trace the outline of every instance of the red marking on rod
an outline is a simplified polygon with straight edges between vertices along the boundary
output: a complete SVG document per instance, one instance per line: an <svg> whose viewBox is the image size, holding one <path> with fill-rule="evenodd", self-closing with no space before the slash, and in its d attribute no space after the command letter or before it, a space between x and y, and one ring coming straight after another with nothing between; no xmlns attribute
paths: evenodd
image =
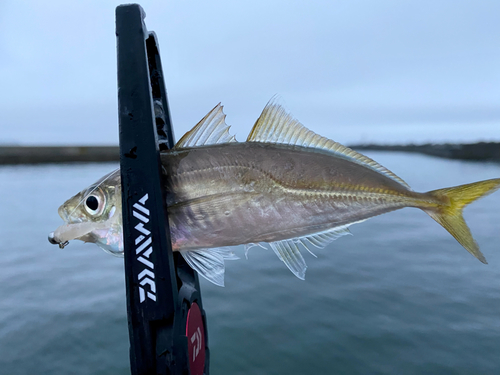
<svg viewBox="0 0 500 375"><path fill-rule="evenodd" d="M186 334L188 341L188 347L190 374L193 375L203 375L205 362L205 342L203 322L201 312L197 304L193 302L188 312L186 324Z"/></svg>

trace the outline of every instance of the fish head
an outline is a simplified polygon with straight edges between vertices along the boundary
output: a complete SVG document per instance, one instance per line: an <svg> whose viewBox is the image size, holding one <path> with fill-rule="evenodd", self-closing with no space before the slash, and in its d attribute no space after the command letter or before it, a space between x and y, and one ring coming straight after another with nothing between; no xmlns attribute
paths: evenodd
<svg viewBox="0 0 500 375"><path fill-rule="evenodd" d="M49 241L54 244L58 244L62 248L67 245L68 241L76 239L81 241L95 243L105 251L114 255L123 255L122 215L121 202L121 189L120 170L118 169L106 175L96 182L69 199L59 207L58 212L65 223L49 234Z"/></svg>

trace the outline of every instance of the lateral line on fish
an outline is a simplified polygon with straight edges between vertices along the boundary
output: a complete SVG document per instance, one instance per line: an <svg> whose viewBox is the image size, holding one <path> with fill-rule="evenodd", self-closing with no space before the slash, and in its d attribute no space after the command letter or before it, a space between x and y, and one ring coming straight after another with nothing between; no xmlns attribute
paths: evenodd
<svg viewBox="0 0 500 375"><path fill-rule="evenodd" d="M254 166L242 165L224 165L226 166L209 167L188 171L184 171L180 173L175 173L171 176L179 179L186 178L191 178L192 175L205 172L209 173L215 169L232 169L236 168L256 171L275 183L275 185L279 186L289 192L299 192L306 194L333 196L343 196L366 197L377 196L382 197L387 195L393 197L403 197L409 199L416 199L407 194L402 193L404 192L392 191L387 189L373 188L369 187L344 184L335 184L328 186L328 190L324 189L313 191L311 191L312 185L304 188L291 188L281 181L277 179L271 174L261 169ZM319 186L315 188L320 188Z"/></svg>
<svg viewBox="0 0 500 375"><path fill-rule="evenodd" d="M432 208L440 207L443 203L439 201L432 201L428 199L423 199L411 196L415 193L409 190L408 193L385 189L367 187L360 185L357 186L345 184L334 184L329 186L332 190L321 190L311 191L311 186L302 188L290 187L263 171L259 171L265 175L284 191L294 194L306 196L320 196L336 198L344 198L367 199L374 201L383 199L387 200L388 205L393 206L407 205L412 204L419 207ZM395 196L401 198L400 200L394 200Z"/></svg>
<svg viewBox="0 0 500 375"><path fill-rule="evenodd" d="M193 175L204 172L209 173L215 169L219 170L224 169L233 169L235 168L255 171L265 176L284 191L302 195L316 196L335 197L354 198L376 200L387 198L402 197L400 204L412 202L419 205L423 204L427 207L437 207L442 202L433 202L429 200L419 199L411 196L414 192L410 190L407 194L394 190L384 189L359 185L339 184L333 184L328 186L328 190L323 189L319 186L314 187L313 185L302 188L291 187L282 181L277 179L271 174L253 165L240 165L225 165L214 167L201 168L189 171L184 171L180 173L175 173L171 176L179 179L186 178L192 178ZM311 191L312 188L316 188L320 190ZM398 201L392 201L393 205Z"/></svg>

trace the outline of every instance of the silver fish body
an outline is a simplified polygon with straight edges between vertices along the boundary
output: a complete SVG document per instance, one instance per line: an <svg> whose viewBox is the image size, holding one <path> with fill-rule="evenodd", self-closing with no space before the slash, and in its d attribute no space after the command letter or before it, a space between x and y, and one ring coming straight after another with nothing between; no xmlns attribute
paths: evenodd
<svg viewBox="0 0 500 375"><path fill-rule="evenodd" d="M303 279L307 267L299 249L322 248L338 237L348 233L348 227L371 217L405 207L415 207L423 210L446 229L468 251L482 262L487 263L462 216L462 210L467 204L500 188L500 178L422 193L413 192L403 180L371 159L333 141L315 134L290 116L279 105L269 103L254 126L246 142L238 143L229 133L221 105L217 106L176 144L175 148L161 154L163 168L171 237L173 250L181 253L188 263L204 277L218 285L224 285L224 259L235 259L228 246L245 244L247 249L254 244L266 243L296 276ZM123 253L120 170L116 170L68 200L58 210L65 223L49 235L49 241L64 247L69 240L76 239L96 243L106 251L115 254Z"/></svg>
<svg viewBox="0 0 500 375"><path fill-rule="evenodd" d="M225 145L207 146L170 152L162 155L162 162L167 172L168 209L173 249L178 250L229 246L257 242L271 242L300 237L361 221L373 216L416 204L422 195L409 190L397 182L373 170L321 150L296 146L259 143L232 143Z"/></svg>

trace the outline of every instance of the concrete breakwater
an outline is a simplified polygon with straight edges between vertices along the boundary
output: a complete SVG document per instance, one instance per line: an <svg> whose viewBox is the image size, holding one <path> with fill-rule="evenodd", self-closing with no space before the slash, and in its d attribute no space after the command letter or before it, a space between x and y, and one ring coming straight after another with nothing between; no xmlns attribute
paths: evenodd
<svg viewBox="0 0 500 375"><path fill-rule="evenodd" d="M0 146L0 165L31 164L54 163L89 162L106 162L119 161L119 146ZM368 150L412 152L416 152L434 156L455 159L486 161L500 161L500 142L478 142L480 143L460 144L449 144L395 145L365 144L351 145L350 147L359 151Z"/></svg>
<svg viewBox="0 0 500 375"><path fill-rule="evenodd" d="M412 144L406 145L393 145L365 144L351 145L350 147L358 151L369 150L389 151L414 152L440 157L454 159L485 161L500 161L500 142L477 142L479 143L461 144L452 144L448 143L442 144L428 144L416 145Z"/></svg>
<svg viewBox="0 0 500 375"><path fill-rule="evenodd" d="M53 163L86 162L104 162L119 161L119 146L0 146L0 165L13 164L30 164Z"/></svg>

